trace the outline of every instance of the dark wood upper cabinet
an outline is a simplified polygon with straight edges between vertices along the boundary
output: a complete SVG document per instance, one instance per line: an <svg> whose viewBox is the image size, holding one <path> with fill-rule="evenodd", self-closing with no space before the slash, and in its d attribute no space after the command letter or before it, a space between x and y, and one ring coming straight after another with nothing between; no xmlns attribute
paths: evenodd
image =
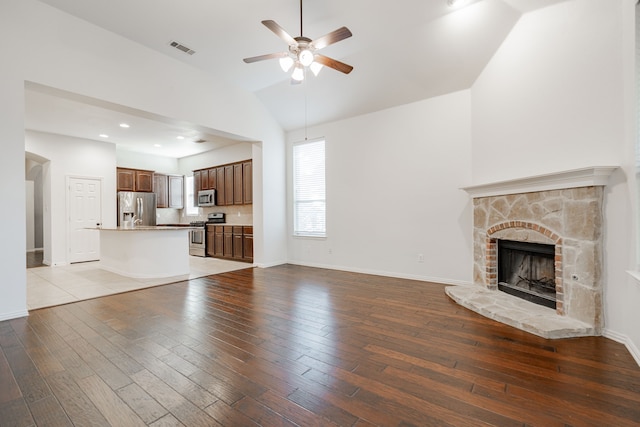
<svg viewBox="0 0 640 427"><path fill-rule="evenodd" d="M135 191L135 170L129 169L117 168L117 191Z"/></svg>
<svg viewBox="0 0 640 427"><path fill-rule="evenodd" d="M209 184L209 171L205 169L200 171L200 188L201 190L205 190L210 189Z"/></svg>
<svg viewBox="0 0 640 427"><path fill-rule="evenodd" d="M244 190L243 185L243 177L244 179L243 170L243 163L233 164L234 174L234 195L233 204L244 204L243 191Z"/></svg>
<svg viewBox="0 0 640 427"><path fill-rule="evenodd" d="M224 167L224 174L225 180L224 185L225 189L224 191L225 195L224 199L225 201L225 205L234 205L234 169L233 165L228 165Z"/></svg>
<svg viewBox="0 0 640 427"><path fill-rule="evenodd" d="M229 164L194 171L195 194L198 190L205 189L216 189L216 206L252 204L253 199L252 184L252 160L246 160Z"/></svg>
<svg viewBox="0 0 640 427"><path fill-rule="evenodd" d="M193 202L194 206L198 206L198 192L202 189L200 185L201 185L201 172L199 169L198 171L194 171L193 176L193 182L194 192L193 196L194 198Z"/></svg>
<svg viewBox="0 0 640 427"><path fill-rule="evenodd" d="M216 168L212 168L208 170L208 188L211 189L217 189L217 173Z"/></svg>
<svg viewBox="0 0 640 427"><path fill-rule="evenodd" d="M156 196L156 204L157 208L165 208L169 207L168 194L168 176L163 174L156 173L154 176L154 184Z"/></svg>
<svg viewBox="0 0 640 427"><path fill-rule="evenodd" d="M153 185L154 183L153 178L154 172L152 171L140 170L136 170L136 180L135 184L136 190L134 191L143 192L153 192Z"/></svg>
<svg viewBox="0 0 640 427"><path fill-rule="evenodd" d="M242 164L243 174L242 184L243 188L243 204L252 204L252 161L247 161Z"/></svg>
<svg viewBox="0 0 640 427"><path fill-rule="evenodd" d="M216 204L221 206L225 205L225 180L224 167L217 167L216 170L216 182L217 186L216 191Z"/></svg>
<svg viewBox="0 0 640 427"><path fill-rule="evenodd" d="M117 168L117 191L153 192L154 180L154 172L147 170L141 170L126 168Z"/></svg>

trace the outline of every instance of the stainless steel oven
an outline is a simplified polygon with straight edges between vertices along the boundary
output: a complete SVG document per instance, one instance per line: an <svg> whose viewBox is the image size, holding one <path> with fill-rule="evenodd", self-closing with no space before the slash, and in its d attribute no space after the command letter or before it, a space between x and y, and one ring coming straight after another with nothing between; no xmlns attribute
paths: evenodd
<svg viewBox="0 0 640 427"><path fill-rule="evenodd" d="M197 221L189 223L193 227L190 231L189 236L189 254L191 255L205 257L206 255L206 230L204 221Z"/></svg>
<svg viewBox="0 0 640 427"><path fill-rule="evenodd" d="M225 213L217 213L209 213L207 216L207 221L194 221L190 223L191 228L189 235L189 254L196 256L206 257L206 224L224 224L226 216Z"/></svg>

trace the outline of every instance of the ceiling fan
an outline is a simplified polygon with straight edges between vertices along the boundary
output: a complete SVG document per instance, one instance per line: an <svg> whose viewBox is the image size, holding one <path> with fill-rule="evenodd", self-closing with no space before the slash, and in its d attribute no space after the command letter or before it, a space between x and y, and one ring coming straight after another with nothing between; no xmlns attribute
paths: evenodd
<svg viewBox="0 0 640 427"><path fill-rule="evenodd" d="M281 66L285 72L294 67L292 75L292 83L300 83L304 78L304 69L308 66L316 76L322 66L327 66L343 73L348 74L353 70L352 66L320 54L316 51L352 36L351 32L347 27L342 27L314 40L303 36L302 9L302 0L300 0L300 36L293 37L285 31L282 27L272 20L265 20L261 22L264 25L289 45L288 50L284 52L272 53L243 59L245 63L251 63L264 60L279 58Z"/></svg>

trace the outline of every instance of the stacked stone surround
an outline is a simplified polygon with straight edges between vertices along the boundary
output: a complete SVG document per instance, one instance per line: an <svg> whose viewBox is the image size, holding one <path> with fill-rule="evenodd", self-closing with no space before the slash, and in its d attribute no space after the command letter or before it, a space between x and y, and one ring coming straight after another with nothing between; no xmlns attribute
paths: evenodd
<svg viewBox="0 0 640 427"><path fill-rule="evenodd" d="M604 186L591 186L473 198L474 283L491 290L497 289L497 240L502 239L555 245L555 254L557 314L578 320L589 325L599 334L603 325L602 290L602 235Z"/></svg>

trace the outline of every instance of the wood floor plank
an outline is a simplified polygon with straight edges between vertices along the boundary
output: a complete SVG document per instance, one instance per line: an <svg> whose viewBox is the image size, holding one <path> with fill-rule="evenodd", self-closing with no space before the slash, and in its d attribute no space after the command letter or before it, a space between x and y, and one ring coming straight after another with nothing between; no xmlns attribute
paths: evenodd
<svg viewBox="0 0 640 427"><path fill-rule="evenodd" d="M146 425L142 419L121 399L117 395L97 374L92 376L80 379L77 382L79 386L112 426L129 426L133 427Z"/></svg>
<svg viewBox="0 0 640 427"><path fill-rule="evenodd" d="M290 265L267 268L250 268L31 312L29 317L0 323L0 425L50 425L253 426L475 426L640 426L640 368L624 345L602 337L547 340L487 319L456 304L444 292L445 285L418 281Z"/></svg>

